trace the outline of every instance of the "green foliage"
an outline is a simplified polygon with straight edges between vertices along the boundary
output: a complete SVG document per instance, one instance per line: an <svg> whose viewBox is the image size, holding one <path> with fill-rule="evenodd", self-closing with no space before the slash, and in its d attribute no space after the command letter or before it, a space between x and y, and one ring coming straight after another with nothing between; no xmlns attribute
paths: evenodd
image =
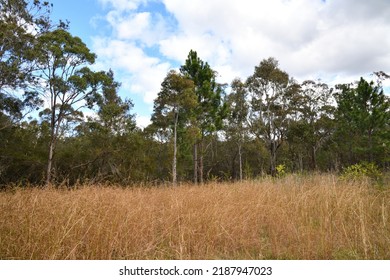
<svg viewBox="0 0 390 280"><path fill-rule="evenodd" d="M216 72L211 69L210 65L199 58L196 51L191 50L184 65L180 67L180 71L184 76L193 81L198 104L194 110L194 116L196 116L196 121L201 131L202 135L206 135L222 128L222 121L226 115L226 105L222 103L223 85L216 83Z"/></svg>
<svg viewBox="0 0 390 280"><path fill-rule="evenodd" d="M336 135L338 142L340 148L344 150L348 148L348 157L350 162L357 161L357 159L373 162L384 163L386 162L384 150L389 137L385 134L389 132L390 120L390 102L388 96L386 96L380 83L368 82L362 78L356 85L350 84L337 86L338 90L335 95L338 105L336 116L338 124Z"/></svg>
<svg viewBox="0 0 390 280"><path fill-rule="evenodd" d="M317 170L318 166L317 161L319 151L329 142L335 127L333 116L334 107L331 105L332 99L331 95L332 91L328 86L320 81L306 80L300 86L299 94L293 97L291 101L293 104L295 113L294 120L290 121L289 128L287 132L287 139L290 145L291 156L293 157L298 153L311 163L309 165L310 170ZM302 171L303 166L299 167Z"/></svg>
<svg viewBox="0 0 390 280"><path fill-rule="evenodd" d="M151 119L154 124L159 127L165 129L170 127L172 129L175 123L181 127L191 125L192 119L194 115L193 111L198 104L196 98L193 81L179 74L172 70L168 73L161 86L161 90L158 94L158 96L154 102L154 112Z"/></svg>
<svg viewBox="0 0 390 280"><path fill-rule="evenodd" d="M278 177L282 177L286 176L287 172L286 170L286 166L284 164L280 164L276 166L276 173Z"/></svg>
<svg viewBox="0 0 390 280"><path fill-rule="evenodd" d="M355 164L344 168L341 177L346 180L359 180L363 179L368 178L376 182L379 182L382 178L382 174L378 167L374 163L362 162L361 163Z"/></svg>
<svg viewBox="0 0 390 280"><path fill-rule="evenodd" d="M27 88L38 84L33 72L35 68L35 61L37 57L37 53L33 51L36 41L36 37L33 33L39 35L46 31L50 26L50 22L49 18L51 7L47 2L36 1L10 0L0 0L0 86L0 129L4 129L22 120L24 110L29 110L39 104L39 100L34 92L28 92ZM15 90L24 90L26 94L21 98L15 97Z"/></svg>

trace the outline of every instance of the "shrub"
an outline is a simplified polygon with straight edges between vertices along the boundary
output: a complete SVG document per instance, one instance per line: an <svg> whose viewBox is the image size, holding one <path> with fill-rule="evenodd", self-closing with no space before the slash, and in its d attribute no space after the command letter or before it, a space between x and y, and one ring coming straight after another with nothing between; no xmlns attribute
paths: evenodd
<svg viewBox="0 0 390 280"><path fill-rule="evenodd" d="M347 167L343 169L343 171L341 175L342 178L348 180L361 180L367 178L368 178L376 182L380 182L382 178L382 174L378 167L373 163L363 162L356 164Z"/></svg>
<svg viewBox="0 0 390 280"><path fill-rule="evenodd" d="M279 164L281 165L277 165L276 168L276 173L278 177L283 177L285 176L287 172L286 171L286 166L283 164Z"/></svg>

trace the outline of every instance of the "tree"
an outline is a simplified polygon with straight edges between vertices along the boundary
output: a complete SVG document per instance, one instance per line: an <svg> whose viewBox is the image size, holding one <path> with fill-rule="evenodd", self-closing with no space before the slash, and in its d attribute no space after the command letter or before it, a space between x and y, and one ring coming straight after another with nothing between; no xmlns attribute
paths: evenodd
<svg viewBox="0 0 390 280"><path fill-rule="evenodd" d="M161 86L161 90L156 98L154 106L154 112L152 116L152 120L153 124L164 129L172 129L173 145L172 176L172 182L175 187L177 183L177 140L178 126L189 126L192 111L198 103L194 92L194 85L193 81L179 74L172 70L168 73Z"/></svg>
<svg viewBox="0 0 390 280"><path fill-rule="evenodd" d="M290 131L288 137L298 146L303 146L303 150L309 152L310 163L311 169L315 171L318 167L317 162L317 154L319 149L331 138L334 125L333 120L334 108L332 105L332 90L324 83L320 81L306 80L301 84L299 94L296 99L295 103L297 116L295 117L290 125ZM300 149L295 146L296 150Z"/></svg>
<svg viewBox="0 0 390 280"><path fill-rule="evenodd" d="M337 111L337 118L339 125L339 134L351 136L343 139L348 141L350 145L350 161L353 153L355 153L356 159L361 157L367 154L366 160L374 163L374 155L379 152L380 148L386 141L381 137L383 133L389 125L390 115L390 105L389 98L385 95L382 87L380 83L368 82L365 79L361 78L357 85L347 84L337 86L336 98L338 106ZM351 147L356 147L355 152ZM355 141L353 144L351 141Z"/></svg>
<svg viewBox="0 0 390 280"><path fill-rule="evenodd" d="M227 100L227 104L229 111L225 128L227 139L232 141L236 144L238 149L239 163L239 179L243 180L242 148L245 140L245 137L248 131L247 120L249 109L247 101L247 90L244 83L239 79L234 79L231 85L232 91L229 96L228 94Z"/></svg>
<svg viewBox="0 0 390 280"><path fill-rule="evenodd" d="M89 96L89 102L95 105L92 109L95 114L92 114L85 120L75 127L75 134L61 138L61 145L58 145L57 152L56 176L62 176L62 179L71 182L90 180L96 182L107 181L124 184L133 172L129 166L136 152L134 146L132 145L133 135L136 128L134 117L130 112L133 107L131 100L122 100L117 91L120 85L119 83L115 81L113 72L111 70L106 73L103 72L99 73L101 80L101 91L94 96Z"/></svg>
<svg viewBox="0 0 390 280"><path fill-rule="evenodd" d="M123 100L118 94L119 83L115 81L113 71L109 70L106 74L100 72L100 77L102 84L102 94L95 94L95 102L98 108L97 113L98 117L96 121L107 134L114 135L118 135L125 134L135 129L136 123L135 125L134 115L130 113L131 110L134 106L133 102L129 99Z"/></svg>
<svg viewBox="0 0 390 280"><path fill-rule="evenodd" d="M51 184L53 160L56 146L61 130L63 124L83 116L81 108L91 104L91 100L93 100L102 84L102 80L107 76L102 72L95 73L86 66L94 63L96 56L87 47L80 38L72 36L69 32L60 28L53 31L46 32L37 38L37 43L34 50L38 54L37 63L38 70L35 74L39 77L39 82L44 86L41 90L41 95L48 99L49 107L42 112L43 115L47 115L49 119L50 129L50 137L46 181L47 185Z"/></svg>
<svg viewBox="0 0 390 280"><path fill-rule="evenodd" d="M22 119L23 115L23 110L27 107L31 108L39 104L39 100L34 92L30 91L28 87L36 81L33 76L33 72L35 65L36 52L33 52L36 36L48 30L51 25L49 18L51 6L48 2L41 2L38 0L27 2L23 0L0 0L0 83L0 130L5 128L13 124ZM24 91L23 99L13 93L18 89Z"/></svg>
<svg viewBox="0 0 390 280"><path fill-rule="evenodd" d="M204 157L205 150L204 143L207 136L222 128L222 121L226 115L226 104L222 103L223 85L216 83L216 72L212 70L208 63L203 62L198 56L196 51L191 50L183 66L181 66L180 71L184 76L192 80L195 86L195 93L197 97L197 106L193 111L196 118L193 125L199 130L199 134L196 138L193 147L194 178L194 182L198 184L198 178L200 183L203 183ZM198 152L199 154L199 161L198 158Z"/></svg>
<svg viewBox="0 0 390 280"><path fill-rule="evenodd" d="M47 1L42 3L38 0L29 3L23 0L0 0L0 71L2 74L0 78L0 89L4 95L5 88L14 89L20 87L25 87L33 78L31 74L33 67L34 54L33 50L36 34L41 34L49 28L50 24L49 18L51 6Z"/></svg>
<svg viewBox="0 0 390 280"><path fill-rule="evenodd" d="M270 172L274 177L276 173L277 152L285 138L288 127L289 117L293 108L290 105L290 101L294 95L298 92L298 87L296 83L290 79L287 73L279 69L277 61L273 58L269 58L260 62L259 66L255 67L254 74L247 79L248 89L252 95L249 122L251 132L260 140L264 140L268 147L270 156Z"/></svg>

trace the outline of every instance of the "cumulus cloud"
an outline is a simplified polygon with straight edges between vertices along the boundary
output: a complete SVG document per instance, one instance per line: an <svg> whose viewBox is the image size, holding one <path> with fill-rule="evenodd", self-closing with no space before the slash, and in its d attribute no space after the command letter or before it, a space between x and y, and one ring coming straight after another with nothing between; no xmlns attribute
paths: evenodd
<svg viewBox="0 0 390 280"><path fill-rule="evenodd" d="M134 41L139 43L143 46L149 47L155 45L159 40L164 38L167 36L166 31L168 28L164 20L161 15L148 12L130 13L132 14L123 13L123 11L118 11L114 10L109 13L106 18L113 30L113 37L121 40L130 41Z"/></svg>
<svg viewBox="0 0 390 280"><path fill-rule="evenodd" d="M152 104L160 88L161 81L163 80L170 67L170 64L153 57L148 56L143 50L134 43L110 38L101 38L97 37L93 39L93 45L95 52L100 56L100 63L125 74L120 75L125 78L129 89L133 93L142 95L146 103Z"/></svg>
<svg viewBox="0 0 390 280"><path fill-rule="evenodd" d="M181 35L163 41L162 48L163 53L171 56L170 46L186 46L190 38L202 45L201 49L206 49L205 56L219 64L218 59L221 52L216 46L221 41L229 54L230 58L223 67L228 65L244 75L248 75L253 68L261 59L272 56L277 58L290 74L302 77L314 74L326 73L332 75L340 73L357 74L378 69L390 69L389 55L390 39L385 35L390 33L390 7L385 0L379 0L371 2L346 0L342 1L299 0L293 1L282 0L270 1L261 1L244 0L240 1L226 0L203 1L199 0L194 0L188 5L181 5L179 0L164 0L166 7L178 19Z"/></svg>

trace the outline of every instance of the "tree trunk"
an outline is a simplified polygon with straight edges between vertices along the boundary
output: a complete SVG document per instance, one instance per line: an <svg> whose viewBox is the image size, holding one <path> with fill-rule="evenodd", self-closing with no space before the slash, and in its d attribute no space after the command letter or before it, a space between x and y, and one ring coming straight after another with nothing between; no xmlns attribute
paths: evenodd
<svg viewBox="0 0 390 280"><path fill-rule="evenodd" d="M200 151L199 164L199 182L202 186L203 182L203 177L204 165L203 161L204 157L203 144L203 140L201 140L200 144L199 142L200 147Z"/></svg>
<svg viewBox="0 0 390 280"><path fill-rule="evenodd" d="M55 111L55 107L52 105L51 119L50 128L51 129L50 134L50 140L48 158L47 168L46 175L46 187L50 186L52 178L52 167L54 154L56 139L56 137L58 133L58 126L56 130Z"/></svg>
<svg viewBox="0 0 390 280"><path fill-rule="evenodd" d="M50 142L49 148L49 152L47 168L46 175L46 187L50 186L52 177L52 166L54 151L54 142L52 139Z"/></svg>
<svg viewBox="0 0 390 280"><path fill-rule="evenodd" d="M231 178L234 182L237 178L236 165L236 155L235 153L231 161L231 172L230 170L231 176Z"/></svg>
<svg viewBox="0 0 390 280"><path fill-rule="evenodd" d="M312 166L312 170L316 171L317 169L316 153L316 149L317 150L315 146L312 146L311 149L311 158Z"/></svg>
<svg viewBox="0 0 390 280"><path fill-rule="evenodd" d="M368 152L369 156L369 162L373 163L374 162L373 151L372 135L372 131L373 130L369 129L368 134L368 142L369 154Z"/></svg>
<svg viewBox="0 0 390 280"><path fill-rule="evenodd" d="M194 184L197 184L198 182L198 166L197 149L197 143L194 143L193 150L193 161L194 167L193 165L194 177Z"/></svg>
<svg viewBox="0 0 390 280"><path fill-rule="evenodd" d="M244 180L243 179L242 161L242 151L241 142L238 146L239 160L239 173L240 181Z"/></svg>
<svg viewBox="0 0 390 280"><path fill-rule="evenodd" d="M299 170L302 174L304 168L303 159L303 154L300 152L299 151L298 158L298 164Z"/></svg>
<svg viewBox="0 0 390 280"><path fill-rule="evenodd" d="M174 151L173 155L172 172L172 181L174 188L177 184L177 127L178 117L178 113L175 114L174 133Z"/></svg>
<svg viewBox="0 0 390 280"><path fill-rule="evenodd" d="M276 145L274 141L271 141L270 148L270 172L271 176L275 177L276 175Z"/></svg>

